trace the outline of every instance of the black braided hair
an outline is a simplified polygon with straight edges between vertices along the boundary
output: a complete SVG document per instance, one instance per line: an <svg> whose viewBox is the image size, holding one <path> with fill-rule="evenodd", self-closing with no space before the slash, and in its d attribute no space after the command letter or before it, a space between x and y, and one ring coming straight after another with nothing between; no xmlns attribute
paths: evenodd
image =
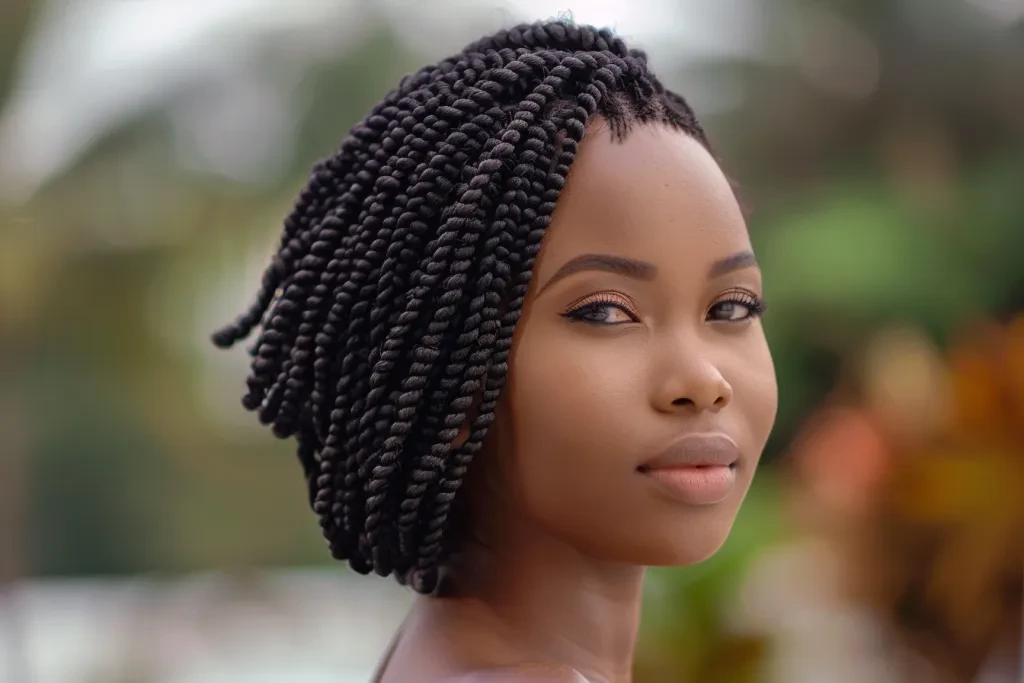
<svg viewBox="0 0 1024 683"><path fill-rule="evenodd" d="M600 115L619 139L636 124L659 123L684 131L707 147L705 134L683 98L665 89L648 68L646 54L629 48L610 31L560 21L520 25L473 43L459 53L403 79L348 135L334 155L317 164L284 226L280 247L265 273L255 302L237 321L212 335L216 345L229 348L259 327L243 405L282 438L295 435L311 501L333 556L362 573L392 574L422 593L434 592L443 563L452 546L450 513L466 469L487 433L505 377L511 342L543 235L589 122ZM452 445L463 425L469 436L458 448Z"/></svg>

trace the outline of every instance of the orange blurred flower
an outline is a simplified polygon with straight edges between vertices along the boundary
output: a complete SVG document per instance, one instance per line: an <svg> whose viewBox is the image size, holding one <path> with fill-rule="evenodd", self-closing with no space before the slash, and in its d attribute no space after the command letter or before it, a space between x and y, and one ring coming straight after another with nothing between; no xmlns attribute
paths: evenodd
<svg viewBox="0 0 1024 683"><path fill-rule="evenodd" d="M1024 316L1006 326L983 323L972 327L947 355L952 393L948 425L918 452L897 454L874 532L881 542L872 560L881 576L879 597L894 622L929 655L939 660L962 680L970 680L994 649L1003 645L1019 629L1024 571L1024 422Z"/></svg>

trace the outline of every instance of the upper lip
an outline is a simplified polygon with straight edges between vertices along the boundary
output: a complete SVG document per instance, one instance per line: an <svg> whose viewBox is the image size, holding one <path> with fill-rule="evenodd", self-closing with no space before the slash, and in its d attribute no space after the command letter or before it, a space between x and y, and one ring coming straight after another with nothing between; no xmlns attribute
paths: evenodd
<svg viewBox="0 0 1024 683"><path fill-rule="evenodd" d="M732 466L740 459L740 451L734 440L722 433L690 433L676 440L657 456L641 465L639 469L643 471L704 466Z"/></svg>

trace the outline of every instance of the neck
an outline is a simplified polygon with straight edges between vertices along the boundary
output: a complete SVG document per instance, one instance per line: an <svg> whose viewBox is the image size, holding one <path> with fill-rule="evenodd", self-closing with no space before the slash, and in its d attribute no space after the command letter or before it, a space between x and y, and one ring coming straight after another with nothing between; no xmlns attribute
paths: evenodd
<svg viewBox="0 0 1024 683"><path fill-rule="evenodd" d="M599 562L535 527L507 521L516 519L516 515L493 515L486 526L480 526L452 568L452 597L423 599L417 610L432 621L439 620L460 643L475 640L473 649L490 661L473 663L494 666L507 666L532 662L547 662L571 667L595 683L626 683L630 682L638 631L644 567ZM495 525L495 517L505 521Z"/></svg>

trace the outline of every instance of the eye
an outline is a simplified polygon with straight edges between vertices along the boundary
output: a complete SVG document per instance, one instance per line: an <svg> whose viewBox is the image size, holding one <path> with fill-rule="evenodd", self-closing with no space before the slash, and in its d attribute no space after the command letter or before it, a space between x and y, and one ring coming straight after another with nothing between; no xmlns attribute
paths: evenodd
<svg viewBox="0 0 1024 683"><path fill-rule="evenodd" d="M574 303L561 315L574 322L582 322L594 325L609 326L637 322L638 318L627 299L610 293L605 293L586 297Z"/></svg>
<svg viewBox="0 0 1024 683"><path fill-rule="evenodd" d="M708 320L715 322L728 322L733 323L746 321L762 317L767 307L763 299L746 290L737 290L726 294L724 298L715 303L708 312Z"/></svg>

